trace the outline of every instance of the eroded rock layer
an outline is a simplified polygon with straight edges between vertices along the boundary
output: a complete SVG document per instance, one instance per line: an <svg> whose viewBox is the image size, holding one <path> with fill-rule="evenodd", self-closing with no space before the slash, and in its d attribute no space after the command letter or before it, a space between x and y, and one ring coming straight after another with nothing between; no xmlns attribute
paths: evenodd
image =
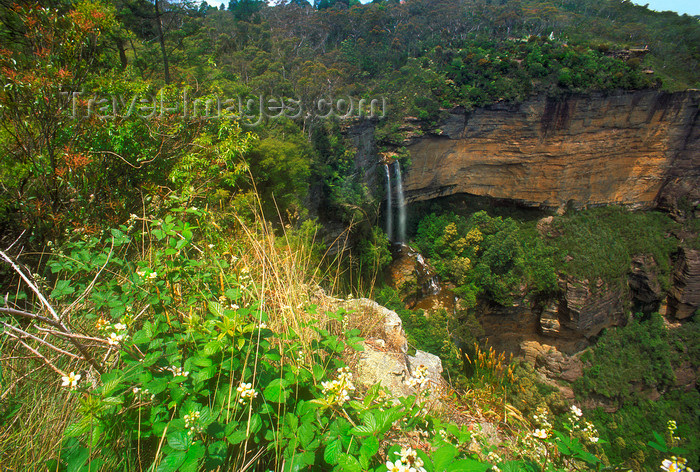
<svg viewBox="0 0 700 472"><path fill-rule="evenodd" d="M408 202L462 193L512 200L526 205L556 208L570 203L577 207L602 204L626 204L642 208L651 207L660 200L676 199L687 190L692 192L700 181L700 126L698 109L700 91L669 93L647 90L609 95L596 94L555 99L537 97L517 105L497 104L467 112L456 108L433 134L412 138L408 141L412 164L405 175L405 191Z"/></svg>

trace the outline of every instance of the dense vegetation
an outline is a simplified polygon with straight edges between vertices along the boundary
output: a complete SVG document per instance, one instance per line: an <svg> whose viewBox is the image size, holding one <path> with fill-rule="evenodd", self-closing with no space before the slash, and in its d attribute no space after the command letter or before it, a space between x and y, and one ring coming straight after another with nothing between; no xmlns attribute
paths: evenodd
<svg viewBox="0 0 700 472"><path fill-rule="evenodd" d="M355 144L344 119L327 117L319 99L334 100L336 115L368 115L372 98L386 98L389 114L384 120L357 120L376 127L378 150L395 152L404 161L402 120L410 114L429 127L446 107L479 107L498 101L519 102L536 93L561 94L656 87L674 90L700 86L700 26L696 20L615 1L510 2L430 0L356 2L324 0L313 6L299 0L274 6L255 0L232 1L227 9L164 0L60 1L0 3L0 274L2 335L0 365L0 466L15 470L302 470L421 470L568 470L631 462L652 430L630 428L629 440L608 445L577 408L571 409L526 366L515 367L502 355L475 343L481 334L473 312L478 300L505 305L524 297L536 299L556 294L559 273L614 283L624 280L632 255L653 254L665 285L678 228L666 215L600 209L554 218L551 237L538 234L533 223L488 213L424 215L416 227L415 242L461 299L456 313L438 312L431 318L404 308L405 293L374 284L391 258L388 239L378 226L381 196L355 161ZM420 374L406 381L420 386L415 395L392 399L385 389L357 389L346 366L367 333L367 324L338 309L325 313L314 305L324 289L332 293L370 293L404 317L411 345L440 354L459 393L445 401L450 411L431 410ZM671 390L671 365L698 358L692 339L663 334L656 318L605 334L578 387L581 394L627 400L613 422L598 418L602 433L638 422L644 398L628 395L604 370L615 368L640 385ZM682 404L680 436L693 437L696 398L673 391L656 406L661 416ZM486 434L468 429L462 415L499 424L505 445L495 448ZM673 431L667 441L654 437L659 454L634 459L652 464L679 452ZM642 372L630 363L608 366L611 351L623 360L647 356L652 369ZM628 347L634 337L646 339L654 350ZM659 415L651 427L664 432Z"/></svg>
<svg viewBox="0 0 700 472"><path fill-rule="evenodd" d="M468 388L473 385L469 363L462 363L465 352L471 359L474 351L468 346L483 337L483 328L475 318L477 301L509 306L514 302L535 304L557 297L561 290L558 281L560 275L587 281L603 281L602 288L590 283L590 290L615 289L625 292L633 256L643 254L652 256L655 274L664 290L668 289L671 261L680 244L678 234L683 228L668 215L655 212L632 212L620 207L595 208L537 219L526 213L492 208L491 213L504 213L499 216L491 216L476 202L465 207L477 209L455 213L456 206L444 202L452 211L427 214L418 221L413 242L433 265L446 287L452 287L459 300L453 312L433 311L427 318L421 310L408 310L400 300L411 296L416 287L411 285L397 291L387 287L377 293L378 300L400 313L414 346L440 355L453 382ZM697 427L697 389L676 384L676 371L697 369L696 352L698 348L695 322L669 331L659 313L638 313L627 326L607 330L582 358L586 366L582 377L575 382L576 398L593 406L602 404L593 416L607 442L603 447L611 463L624 463L635 469L651 468L661 459L658 450L645 450L647 438L655 431L663 431L669 419L680 425L684 437ZM514 390L512 401L526 411L534 405L545 401L551 411L562 413L561 399L556 392L536 383L527 370L517 369L515 373L518 385L533 385L530 389ZM643 419L648 411L653 411L653 421ZM633 303L624 308L630 315L635 308ZM459 349L445 339L458 339ZM697 451L699 446L692 441L688 450ZM696 453L687 453L692 463Z"/></svg>
<svg viewBox="0 0 700 472"><path fill-rule="evenodd" d="M595 398L599 396L612 400L619 409L613 415L600 408L593 417L610 443L606 450L611 460L618 461L629 457L638 464L653 465L656 454L653 450L644 451L649 430L663 431L666 421L673 420L679 427L679 435L689 439L687 458L693 463L697 463L700 449L697 436L689 433L700 427L698 423L700 400L697 389L676 385L676 371L683 369L697 369L699 344L697 320L679 329L667 330L660 315L654 313L648 320L635 319L626 327L607 331L586 358L588 364L583 377L576 382L575 387L582 398ZM653 394L661 392L658 399Z"/></svg>

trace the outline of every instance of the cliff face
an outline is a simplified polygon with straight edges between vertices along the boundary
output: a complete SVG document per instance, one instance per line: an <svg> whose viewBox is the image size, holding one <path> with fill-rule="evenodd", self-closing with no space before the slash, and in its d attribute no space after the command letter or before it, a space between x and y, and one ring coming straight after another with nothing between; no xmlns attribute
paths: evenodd
<svg viewBox="0 0 700 472"><path fill-rule="evenodd" d="M606 95L573 96L557 100L537 97L518 105L498 104L468 112L453 110L435 133L411 138L407 142L412 164L405 175L404 186L408 203L461 193L511 200L527 205L556 208L571 202L575 206L620 203L642 208L654 206L658 200L672 208L680 197L698 192L700 181L700 149L699 90L669 94L649 90Z"/></svg>

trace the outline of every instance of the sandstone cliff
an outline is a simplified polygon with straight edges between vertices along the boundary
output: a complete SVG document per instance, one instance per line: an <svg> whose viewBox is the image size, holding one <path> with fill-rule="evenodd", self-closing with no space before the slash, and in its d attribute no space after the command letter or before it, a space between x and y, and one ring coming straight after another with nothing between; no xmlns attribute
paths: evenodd
<svg viewBox="0 0 700 472"><path fill-rule="evenodd" d="M700 126L699 115L700 91L669 93L647 90L608 95L596 94L571 96L559 99L536 97L517 105L497 104L467 112L456 108L433 133L420 136L416 133L406 141L412 163L405 176L405 193L409 202L462 193L512 200L525 205L556 208L568 203L579 206L619 203L643 208L654 206L657 201L671 209L682 196L699 197L700 179Z"/></svg>

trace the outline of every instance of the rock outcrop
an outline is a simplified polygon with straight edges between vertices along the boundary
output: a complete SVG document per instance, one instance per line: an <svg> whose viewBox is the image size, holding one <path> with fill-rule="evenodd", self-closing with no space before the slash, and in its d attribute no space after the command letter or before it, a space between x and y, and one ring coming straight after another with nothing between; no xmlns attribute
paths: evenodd
<svg viewBox="0 0 700 472"><path fill-rule="evenodd" d="M416 299L420 300L434 295L438 295L441 290L435 270L417 250L405 244L394 244L392 250L393 261L385 268L388 284L398 291L404 301L411 305Z"/></svg>
<svg viewBox="0 0 700 472"><path fill-rule="evenodd" d="M632 258L631 271L628 277L628 285L630 289L634 312L650 313L659 311L664 298L665 292L663 291L656 275L658 266L652 255L639 255Z"/></svg>
<svg viewBox="0 0 700 472"><path fill-rule="evenodd" d="M405 176L404 187L408 203L461 193L506 199L530 206L558 208L571 203L576 207L606 204L625 204L639 208L653 207L658 201L672 208L680 197L700 196L700 152L699 91L668 93L651 90L605 94L576 95L555 99L539 96L516 105L501 103L467 112L462 109L454 109L434 133L407 140L412 163Z"/></svg>
<svg viewBox="0 0 700 472"><path fill-rule="evenodd" d="M432 403L438 403L443 392L448 388L441 374L443 370L441 359L433 354L417 350L414 356L407 355L408 347L401 319L398 314L369 299L361 298L348 300L330 299L350 312L348 324L368 323L371 319L374 326L366 330L368 334L363 343L363 350L359 352L353 369L357 377L357 383L363 387L368 388L378 383L390 390L396 396L412 395L427 389L430 393L428 399Z"/></svg>
<svg viewBox="0 0 700 472"><path fill-rule="evenodd" d="M627 320L624 309L625 295L622 288L609 288L599 279L592 288L587 280L578 280L569 276L566 280L560 282L560 288L563 294L558 310L560 323L574 333L589 338L596 336L605 328L613 326L623 326Z"/></svg>
<svg viewBox="0 0 700 472"><path fill-rule="evenodd" d="M695 314L700 306L700 251L691 249L681 249L675 264L673 274L672 287L669 293L668 302L669 313L679 319L686 319Z"/></svg>

